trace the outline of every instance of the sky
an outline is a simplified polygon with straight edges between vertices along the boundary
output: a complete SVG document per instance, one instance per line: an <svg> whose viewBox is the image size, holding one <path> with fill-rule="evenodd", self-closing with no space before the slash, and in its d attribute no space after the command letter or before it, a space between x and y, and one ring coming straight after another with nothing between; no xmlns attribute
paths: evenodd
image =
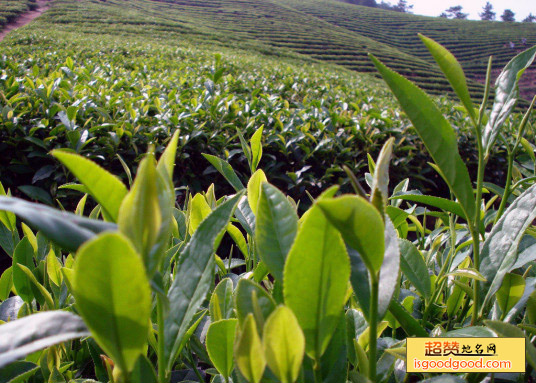
<svg viewBox="0 0 536 383"><path fill-rule="evenodd" d="M478 14L482 12L482 8L486 4L486 0L408 0L408 3L413 5L413 13L416 14L431 16L438 16L449 7L459 5L463 7L462 11L469 14L468 18L474 20L480 20ZM496 20L501 20L500 17L505 9L509 9L514 12L516 21L520 21L526 17L529 13L536 15L536 1L530 0L489 0L493 6L493 10L496 14ZM397 3L397 1L391 1L392 4Z"/></svg>

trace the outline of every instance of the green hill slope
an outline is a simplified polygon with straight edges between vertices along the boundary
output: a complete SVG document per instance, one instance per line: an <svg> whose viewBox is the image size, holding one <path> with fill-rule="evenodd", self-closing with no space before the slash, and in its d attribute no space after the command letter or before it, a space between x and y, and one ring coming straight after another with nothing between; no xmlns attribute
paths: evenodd
<svg viewBox="0 0 536 383"><path fill-rule="evenodd" d="M54 9L48 13L49 21L77 28L90 29L103 33L102 27L113 29L115 33L165 35L174 34L196 36L204 41L214 39L223 43L248 48L254 47L262 51L291 52L314 59L336 64L358 72L376 72L366 54L372 52L389 66L405 75L430 92L440 94L451 91L417 36L418 32L433 38L447 47L458 57L470 80L469 86L473 96L481 96L488 56L493 54L495 75L515 53L526 47L521 44L522 38L526 39L526 45L536 44L536 25L529 23L511 23L455 20L418 16L353 5L333 0L168 0L163 1L145 0L109 1L80 2ZM522 84L522 94L526 99L536 92L536 77L534 72L528 72ZM510 48L510 42L515 43L515 49Z"/></svg>

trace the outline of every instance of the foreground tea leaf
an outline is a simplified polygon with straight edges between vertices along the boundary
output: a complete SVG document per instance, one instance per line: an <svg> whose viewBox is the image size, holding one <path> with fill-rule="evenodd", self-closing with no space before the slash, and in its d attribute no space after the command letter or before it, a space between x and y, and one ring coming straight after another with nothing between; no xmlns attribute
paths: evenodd
<svg viewBox="0 0 536 383"><path fill-rule="evenodd" d="M157 169L153 153L149 152L141 162L135 179L130 192L126 195L121 204L118 220L119 229L133 244L137 252L142 256L148 275L152 276L157 269L167 247L170 236L173 216L172 212L174 201L173 187L169 177L168 168L162 165Z"/></svg>
<svg viewBox="0 0 536 383"><path fill-rule="evenodd" d="M262 287L249 279L241 279L238 284L235 294L235 302L237 315L240 325L243 326L247 316L253 314L258 327L259 333L263 331L262 330L264 323L270 314L275 310L276 306L274 298Z"/></svg>
<svg viewBox="0 0 536 383"><path fill-rule="evenodd" d="M19 383L26 382L41 368L36 364L31 362L25 361L17 361L19 362L14 362L0 369L0 381L10 383Z"/></svg>
<svg viewBox="0 0 536 383"><path fill-rule="evenodd" d="M533 185L517 198L508 208L498 222L494 225L483 246L480 257L480 272L488 281L481 284L481 291L487 293L482 305L481 314L485 308L500 287L503 279L506 274L516 262L518 245L526 230L536 218L536 185Z"/></svg>
<svg viewBox="0 0 536 383"><path fill-rule="evenodd" d="M233 283L230 278L223 278L214 290L211 297L209 305L209 310L211 321L215 322L224 319L229 319L232 314L233 310Z"/></svg>
<svg viewBox="0 0 536 383"><path fill-rule="evenodd" d="M496 297L499 307L504 316L513 308L523 295L525 288L525 281L522 275L515 274L511 273L507 273L504 277L501 286L497 292Z"/></svg>
<svg viewBox="0 0 536 383"><path fill-rule="evenodd" d="M257 331L257 328L253 314L249 313L246 318L239 334L237 340L234 350L234 354L237 366L244 377L251 383L258 383L261 381L266 365L266 361L260 337Z"/></svg>
<svg viewBox="0 0 536 383"><path fill-rule="evenodd" d="M329 222L318 206L313 206L299 229L297 236L288 256L284 272L284 292L285 304L293 311L304 333L306 341L306 352L311 358L318 360L324 352L336 327L344 306L350 273L350 267L348 255L340 234Z"/></svg>
<svg viewBox="0 0 536 383"><path fill-rule="evenodd" d="M363 198L356 196L343 196L338 198L322 200L318 202L318 206L322 211L330 222L333 225L339 230L346 243L353 248L358 251L363 261L371 272L378 273L382 264L385 250L384 235L384 224L381 216L376 208Z"/></svg>
<svg viewBox="0 0 536 383"><path fill-rule="evenodd" d="M0 210L10 211L21 217L30 225L42 232L48 238L56 243L68 251L76 251L82 243L92 238L98 233L105 231L112 231L117 229L116 224L81 217L72 213L68 213L39 204L28 202L24 200L12 197L6 197L0 196Z"/></svg>
<svg viewBox="0 0 536 383"><path fill-rule="evenodd" d="M206 347L211 360L215 367L221 375L228 379L234 367L233 354L234 341L237 327L237 319L226 319L211 323L206 338Z"/></svg>
<svg viewBox="0 0 536 383"><path fill-rule="evenodd" d="M123 373L129 374L139 356L144 352L147 342L148 327L151 310L151 292L142 259L127 239L119 233L104 233L82 246L76 256L74 267L74 277L73 294L76 300L76 306L96 341L113 360Z"/></svg>
<svg viewBox="0 0 536 383"><path fill-rule="evenodd" d="M445 48L433 40L419 33L419 37L428 49L451 85L474 123L476 124L477 118L473 104L468 90L467 83L462 67L454 56Z"/></svg>
<svg viewBox="0 0 536 383"><path fill-rule="evenodd" d="M240 192L216 208L200 225L183 251L179 260L178 271L168 293L170 304L170 311L165 321L165 355L168 370L171 369L184 337L190 326L191 322L209 290L213 277L215 261L213 256L215 251L214 247L217 237L225 230L234 210L244 193Z"/></svg>
<svg viewBox="0 0 536 383"><path fill-rule="evenodd" d="M401 258L400 259L400 263L401 269L405 276L410 282L425 299L429 299L431 295L431 284L428 269L423 257L415 245L409 241L404 239L400 239L399 242Z"/></svg>
<svg viewBox="0 0 536 383"><path fill-rule="evenodd" d="M24 357L29 354L68 340L79 338L90 335L87 329L81 318L71 313L62 311L50 311L32 315L0 325L0 368Z"/></svg>
<svg viewBox="0 0 536 383"><path fill-rule="evenodd" d="M270 316L266 322L263 333L263 347L267 363L271 370L282 383L292 383L296 381L301 367L305 349L305 339L301 328L292 310L284 306L279 306Z"/></svg>
<svg viewBox="0 0 536 383"><path fill-rule="evenodd" d="M398 236L396 230L389 218L385 218L385 231L384 235L385 239L385 253L379 276L378 314L377 318L379 322L383 318L389 307L389 305L396 289L399 285L400 277L400 252L398 242Z"/></svg>
<svg viewBox="0 0 536 383"><path fill-rule="evenodd" d="M275 187L267 183L263 183L261 187L261 192L258 206L255 237L258 251L261 259L266 265L274 277L279 281L283 281L283 273L285 261L295 239L298 227L298 217L295 210L286 198L284 194Z"/></svg>
<svg viewBox="0 0 536 383"><path fill-rule="evenodd" d="M268 182L265 174L260 168L252 175L247 185L247 192L248 202L250 206L253 213L257 216L257 210L259 202L261 191L261 187L263 183Z"/></svg>
<svg viewBox="0 0 536 383"><path fill-rule="evenodd" d="M420 136L450 189L458 199L466 216L471 220L475 215L475 201L471 182L467 168L459 155L456 135L453 129L430 98L420 89L402 76L389 69L373 56L370 56L374 64L396 97Z"/></svg>
<svg viewBox="0 0 536 383"><path fill-rule="evenodd" d="M74 174L81 183L86 187L88 191L102 207L104 211L108 214L112 221L116 223L119 213L119 209L122 201L128 191L125 185L115 176L110 173L94 162L79 155L65 151L59 150L54 150L50 153L55 157Z"/></svg>
<svg viewBox="0 0 536 383"><path fill-rule="evenodd" d="M495 99L489 119L482 136L482 142L486 157L488 156L491 148L499 135L501 127L514 108L519 96L519 81L524 72L532 63L536 56L536 45L519 54L515 57L506 65L501 73L497 78L495 84Z"/></svg>

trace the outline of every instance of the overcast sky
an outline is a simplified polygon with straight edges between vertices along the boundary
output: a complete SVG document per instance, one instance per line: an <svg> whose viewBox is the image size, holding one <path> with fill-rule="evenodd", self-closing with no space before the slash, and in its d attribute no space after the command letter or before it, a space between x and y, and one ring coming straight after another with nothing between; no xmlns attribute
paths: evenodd
<svg viewBox="0 0 536 383"><path fill-rule="evenodd" d="M464 13L469 13L469 19L478 20L481 18L477 15L482 11L483 6L486 4L486 0L444 0L440 1L434 0L408 0L408 3L414 5L412 13L417 14L431 16L439 16L443 11L452 6L458 5L462 5ZM526 17L529 13L536 15L536 1L532 0L489 0L493 7L493 11L496 12L496 20L501 20L500 17L505 9L509 9L514 12L516 21L520 21ZM394 4L399 1L389 1Z"/></svg>

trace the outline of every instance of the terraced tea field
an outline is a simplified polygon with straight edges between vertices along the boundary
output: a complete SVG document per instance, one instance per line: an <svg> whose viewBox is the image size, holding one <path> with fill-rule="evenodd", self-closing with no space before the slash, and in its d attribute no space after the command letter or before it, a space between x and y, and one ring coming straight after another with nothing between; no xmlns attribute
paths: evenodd
<svg viewBox="0 0 536 383"><path fill-rule="evenodd" d="M390 67L410 78L423 88L435 94L441 94L450 91L447 83L417 37L417 33L425 34L449 48L459 59L470 80L469 88L474 96L481 96L488 56L494 55L494 75L517 52L536 42L536 25L529 23L512 23L450 20L406 14L353 5L332 0L209 0L201 2L189 0L131 0L126 7L124 0L105 1L56 2L56 7L47 14L47 22L68 30L103 32L103 28L122 34L141 34L182 39L186 35L188 39L213 40L229 45L256 49L281 55L296 53L309 58L343 66L357 72L376 72L366 53L373 53ZM527 99L536 89L534 73L529 73L522 84L522 93ZM510 42L515 43L515 49L510 48ZM521 44L522 39L526 39L525 45Z"/></svg>

